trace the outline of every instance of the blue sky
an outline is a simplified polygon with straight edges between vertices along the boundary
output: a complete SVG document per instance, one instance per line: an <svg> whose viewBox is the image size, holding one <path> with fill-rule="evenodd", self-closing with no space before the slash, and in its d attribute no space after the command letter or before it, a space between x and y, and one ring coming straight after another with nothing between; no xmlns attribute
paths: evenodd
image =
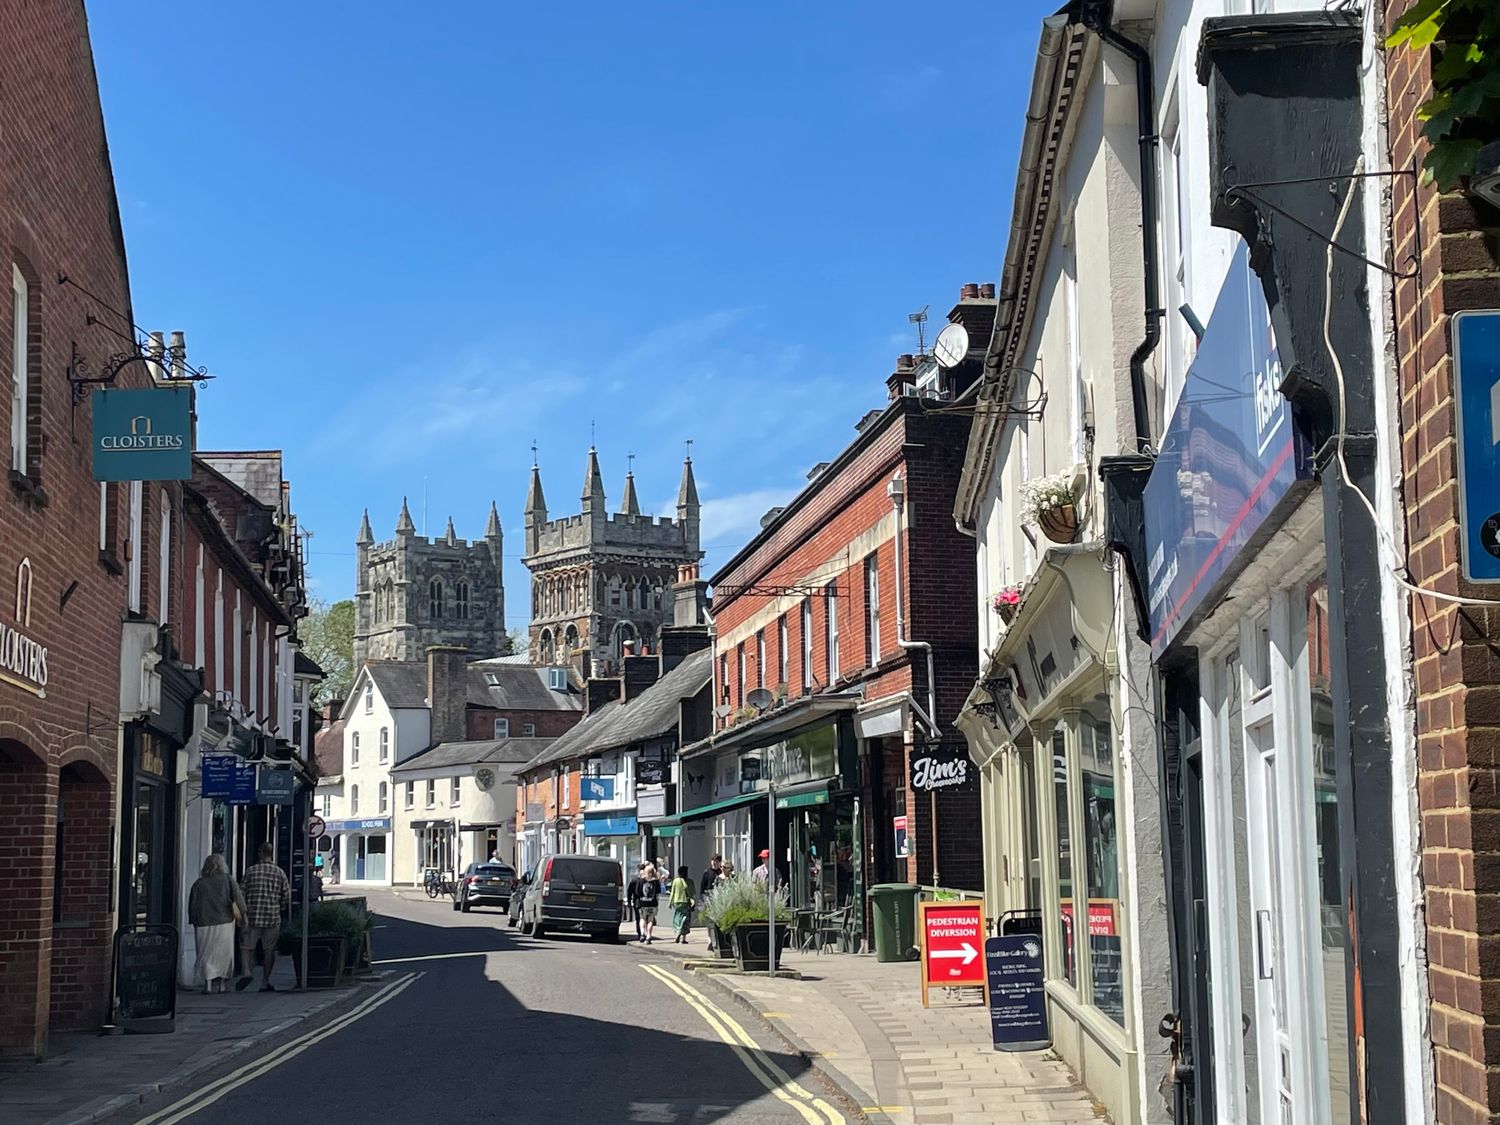
<svg viewBox="0 0 1500 1125"><path fill-rule="evenodd" d="M1023 112L1041 17L1057 5L1021 0L935 12L908 3L604 4L543 5L448 3L419 9L387 2L231 5L182 0L95 1L90 22L127 242L137 323L187 333L190 358L218 376L199 399L202 448L283 448L319 597L347 597L354 587L354 533L366 505L379 538L390 537L404 493L419 524L425 480L429 533L440 534L450 513L461 537L480 537L493 498L506 528L508 625L523 627L528 603L520 524L534 439L553 515L576 512L593 420L611 506L618 502L630 451L643 507L665 514L673 507L685 438L693 438L710 574L755 532L761 513L798 491L809 466L840 451L863 412L884 402L884 378L915 341L906 314L928 304L938 325L964 282L996 279L1002 255Z"/></svg>

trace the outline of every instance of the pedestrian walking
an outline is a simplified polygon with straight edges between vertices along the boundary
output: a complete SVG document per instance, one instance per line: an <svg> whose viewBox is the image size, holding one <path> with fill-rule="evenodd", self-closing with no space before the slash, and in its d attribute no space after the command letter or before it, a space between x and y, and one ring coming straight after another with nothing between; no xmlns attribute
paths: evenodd
<svg viewBox="0 0 1500 1125"><path fill-rule="evenodd" d="M236 950L235 929L245 914L245 902L238 887L230 877L222 854L213 853L205 858L199 877L190 889L188 909L190 922L194 928L196 955L195 975L203 982L203 993L227 992L229 979L234 975Z"/></svg>
<svg viewBox="0 0 1500 1125"><path fill-rule="evenodd" d="M637 872L627 885L626 894L626 901L627 907L634 921L636 933L636 940L640 941L642 937L642 929L640 911L640 899L644 873L648 865L644 861L637 865Z"/></svg>
<svg viewBox="0 0 1500 1125"><path fill-rule="evenodd" d="M775 888L779 886L779 874L772 866L770 860L770 853L768 849L763 849L758 853L761 861L759 865L752 870L752 878L758 882L765 883L769 880L771 887Z"/></svg>
<svg viewBox="0 0 1500 1125"><path fill-rule="evenodd" d="M674 934L674 943L686 944L696 897L694 885L689 876L689 868L683 864L678 870L676 878L671 883L669 894L669 901L672 911Z"/></svg>
<svg viewBox="0 0 1500 1125"><path fill-rule="evenodd" d="M638 908L642 933L641 941L646 944L652 944L660 893L660 878L655 867L647 863L642 875L642 881L638 903Z"/></svg>
<svg viewBox="0 0 1500 1125"><path fill-rule="evenodd" d="M706 896L716 885L724 861L720 854L714 854L710 859L708 867L703 873L698 885L698 890L701 896Z"/></svg>
<svg viewBox="0 0 1500 1125"><path fill-rule="evenodd" d="M241 888L246 906L246 923L242 942L243 974L235 984L236 991L242 991L251 983L256 949L262 953L262 985L260 991L267 992L276 991L271 982L283 910L289 907L291 895L289 880L284 872L273 862L274 852L273 846L266 842L258 850L258 862L247 870L241 881Z"/></svg>

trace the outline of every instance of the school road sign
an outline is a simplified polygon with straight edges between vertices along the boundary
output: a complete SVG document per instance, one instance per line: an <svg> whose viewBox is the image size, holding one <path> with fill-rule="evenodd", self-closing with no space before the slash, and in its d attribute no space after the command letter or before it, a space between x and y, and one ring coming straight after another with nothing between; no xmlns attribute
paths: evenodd
<svg viewBox="0 0 1500 1125"><path fill-rule="evenodd" d="M1500 582L1500 310L1458 312L1452 318L1455 388L1458 407L1458 440L1457 459L1460 498L1461 566L1463 577L1472 582Z"/></svg>

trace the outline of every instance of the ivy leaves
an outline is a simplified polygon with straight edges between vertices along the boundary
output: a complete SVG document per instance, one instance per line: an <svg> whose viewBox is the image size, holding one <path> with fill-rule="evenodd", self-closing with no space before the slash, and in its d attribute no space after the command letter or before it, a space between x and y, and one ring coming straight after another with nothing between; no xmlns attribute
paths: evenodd
<svg viewBox="0 0 1500 1125"><path fill-rule="evenodd" d="M1486 143L1500 136L1500 5L1494 0L1417 0L1394 24L1385 43L1389 48L1405 46L1414 51L1437 50L1432 68L1433 96L1419 107L1416 115L1423 123L1421 132L1432 147L1424 161L1424 179L1448 191L1473 170L1476 153Z"/></svg>

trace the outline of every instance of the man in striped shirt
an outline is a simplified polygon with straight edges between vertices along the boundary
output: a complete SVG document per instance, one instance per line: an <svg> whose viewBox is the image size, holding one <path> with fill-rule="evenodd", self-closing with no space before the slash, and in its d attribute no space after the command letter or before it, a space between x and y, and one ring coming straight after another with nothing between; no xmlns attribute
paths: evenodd
<svg viewBox="0 0 1500 1125"><path fill-rule="evenodd" d="M271 978L283 912L290 905L291 889L287 875L273 862L274 848L270 843L260 845L258 853L259 862L249 868L241 879L241 888L246 904L242 948L244 974L236 983L236 991L242 991L251 983L256 948L262 952L262 992L275 991Z"/></svg>

